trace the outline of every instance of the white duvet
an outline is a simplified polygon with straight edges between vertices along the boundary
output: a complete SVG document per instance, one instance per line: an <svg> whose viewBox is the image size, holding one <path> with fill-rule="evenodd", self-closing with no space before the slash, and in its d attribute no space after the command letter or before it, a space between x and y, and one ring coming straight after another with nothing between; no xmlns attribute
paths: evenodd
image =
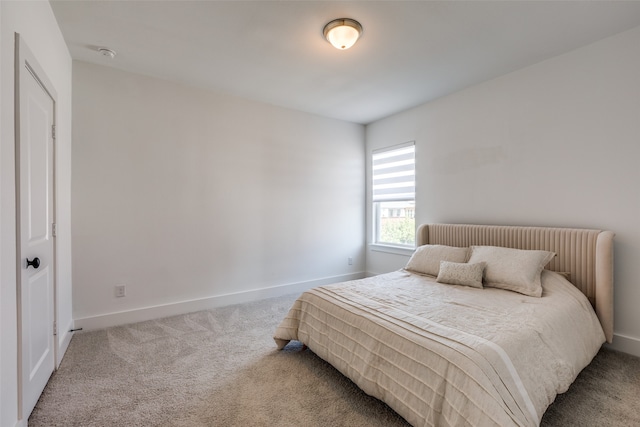
<svg viewBox="0 0 640 427"><path fill-rule="evenodd" d="M558 393L565 392L578 374L597 353L605 338L595 313L584 295L560 275L546 270L542 272L543 298L529 297L512 292L493 288L480 289L437 283L434 278L402 271L313 289L301 295L273 335L279 348L283 348L290 340L299 340L353 381L365 392L382 400L414 426L482 426L538 426L542 415Z"/></svg>

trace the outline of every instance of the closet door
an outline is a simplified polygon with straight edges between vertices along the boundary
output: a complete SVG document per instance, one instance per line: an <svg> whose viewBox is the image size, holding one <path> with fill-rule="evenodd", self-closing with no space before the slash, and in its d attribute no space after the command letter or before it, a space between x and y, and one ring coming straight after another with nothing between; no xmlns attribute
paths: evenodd
<svg viewBox="0 0 640 427"><path fill-rule="evenodd" d="M18 282L19 342L21 381L21 414L26 420L36 404L54 369L55 355L54 288L55 284L54 219L54 152L55 124L55 97L46 77L21 39L16 34L16 48L19 52L16 73L16 97L18 104L16 111L16 194L18 241Z"/></svg>

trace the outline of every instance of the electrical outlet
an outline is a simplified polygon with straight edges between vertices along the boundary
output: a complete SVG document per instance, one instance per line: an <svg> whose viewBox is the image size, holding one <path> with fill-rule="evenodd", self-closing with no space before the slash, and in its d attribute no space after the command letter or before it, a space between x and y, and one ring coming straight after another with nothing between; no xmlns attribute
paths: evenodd
<svg viewBox="0 0 640 427"><path fill-rule="evenodd" d="M126 294L126 286L124 285L116 285L115 288L115 296L118 297L124 297Z"/></svg>
<svg viewBox="0 0 640 427"><path fill-rule="evenodd" d="M350 257L348 259L348 265L352 265L353 263L353 259L354 258Z"/></svg>

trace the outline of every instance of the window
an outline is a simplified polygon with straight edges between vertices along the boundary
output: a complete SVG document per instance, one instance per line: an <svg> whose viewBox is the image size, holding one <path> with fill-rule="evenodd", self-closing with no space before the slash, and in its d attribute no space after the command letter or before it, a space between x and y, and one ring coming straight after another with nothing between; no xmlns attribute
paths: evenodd
<svg viewBox="0 0 640 427"><path fill-rule="evenodd" d="M372 168L373 234L373 243L376 244L415 248L415 142L411 142L392 147L374 151L372 155Z"/></svg>

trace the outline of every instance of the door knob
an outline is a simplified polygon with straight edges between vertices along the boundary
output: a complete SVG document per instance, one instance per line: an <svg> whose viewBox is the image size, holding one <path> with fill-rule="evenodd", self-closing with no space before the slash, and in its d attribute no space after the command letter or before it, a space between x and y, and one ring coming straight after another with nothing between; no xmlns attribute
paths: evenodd
<svg viewBox="0 0 640 427"><path fill-rule="evenodd" d="M35 270L36 269L39 268L40 264L40 261L38 257L35 257L34 259L30 261L27 257L27 269L29 266L33 266Z"/></svg>

